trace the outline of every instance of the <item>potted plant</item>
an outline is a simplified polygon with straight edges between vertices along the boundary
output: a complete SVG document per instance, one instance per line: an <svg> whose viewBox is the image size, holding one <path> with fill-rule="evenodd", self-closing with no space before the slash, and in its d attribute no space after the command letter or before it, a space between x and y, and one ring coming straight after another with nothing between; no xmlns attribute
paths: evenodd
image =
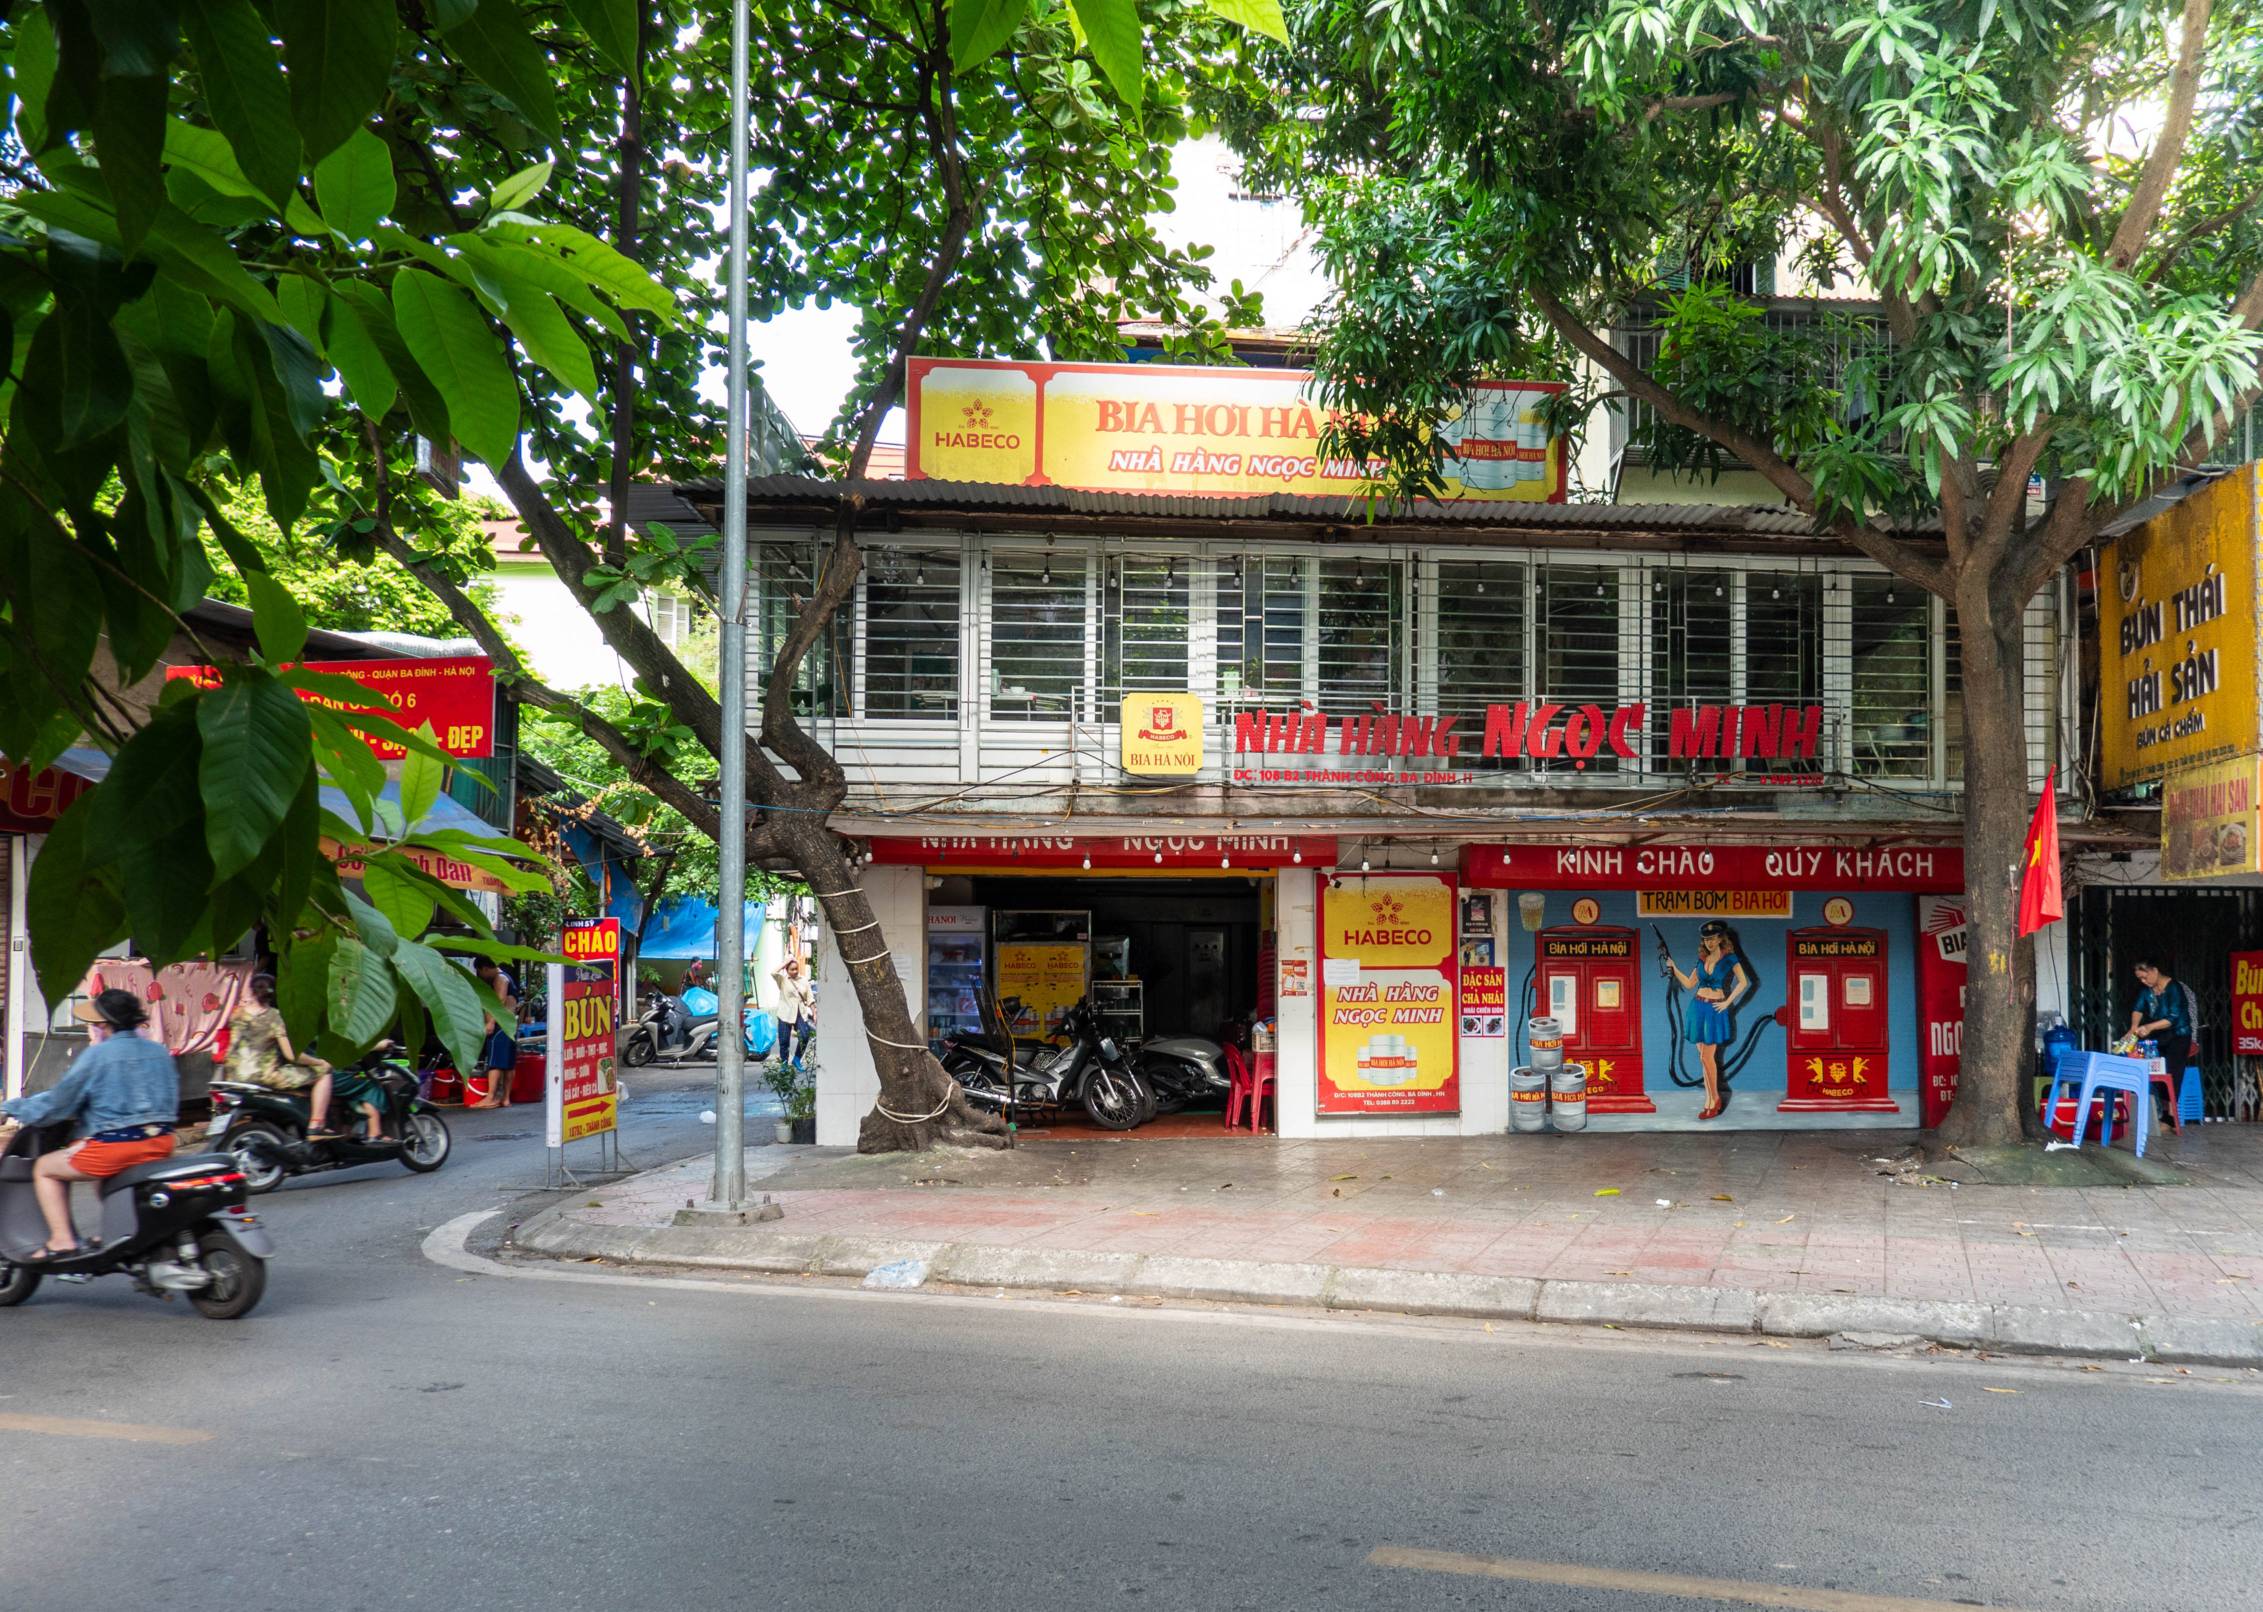
<svg viewBox="0 0 2263 1612"><path fill-rule="evenodd" d="M814 1077L785 1059L773 1057L764 1065L762 1078L765 1084L779 1100L784 1110L775 1127L775 1140L780 1144L814 1141Z"/></svg>
<svg viewBox="0 0 2263 1612"><path fill-rule="evenodd" d="M814 1060L805 1060L805 1067L801 1069L793 1092L787 1099L787 1110L791 1127L791 1142L813 1146L816 1140L815 1110L816 1076Z"/></svg>

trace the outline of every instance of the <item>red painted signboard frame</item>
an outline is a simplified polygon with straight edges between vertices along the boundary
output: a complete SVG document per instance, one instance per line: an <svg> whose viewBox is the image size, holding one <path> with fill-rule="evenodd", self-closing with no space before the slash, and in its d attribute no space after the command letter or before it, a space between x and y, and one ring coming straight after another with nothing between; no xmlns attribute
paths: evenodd
<svg viewBox="0 0 2263 1612"><path fill-rule="evenodd" d="M1334 837L1262 835L1149 835L1090 837L1031 835L962 835L958 836L876 837L869 842L876 864L930 867L1024 867L1053 869L1220 868L1326 867L1335 863L1338 847Z"/></svg>
<svg viewBox="0 0 2263 1612"><path fill-rule="evenodd" d="M1850 846L1733 844L1660 844L1637 845L1475 845L1463 849L1462 882L1471 887L1528 890L1594 890L1777 889L1840 892L1955 892L1964 889L1963 852L1955 845Z"/></svg>

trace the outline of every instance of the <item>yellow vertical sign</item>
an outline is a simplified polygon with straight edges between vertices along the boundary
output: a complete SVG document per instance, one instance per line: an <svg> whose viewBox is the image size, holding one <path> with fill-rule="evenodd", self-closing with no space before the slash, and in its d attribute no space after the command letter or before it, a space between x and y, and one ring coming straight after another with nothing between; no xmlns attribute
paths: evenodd
<svg viewBox="0 0 2263 1612"><path fill-rule="evenodd" d="M2111 791L2161 779L2174 769L2208 763L2252 751L2258 747L2259 671L2259 530L2257 466L2249 465L2211 484L2110 544L2101 573L2101 770L2103 786Z"/></svg>
<svg viewBox="0 0 2263 1612"><path fill-rule="evenodd" d="M1182 692L1126 695L1120 710L1122 764L1126 772L1140 776L1184 776L1199 772L1203 764L1205 707L1201 698Z"/></svg>
<svg viewBox="0 0 2263 1612"><path fill-rule="evenodd" d="M1321 1067L1317 1110L1322 1114L1451 1114L1459 1111L1455 886L1448 875L1409 874L1339 879L1324 890L1322 901Z"/></svg>

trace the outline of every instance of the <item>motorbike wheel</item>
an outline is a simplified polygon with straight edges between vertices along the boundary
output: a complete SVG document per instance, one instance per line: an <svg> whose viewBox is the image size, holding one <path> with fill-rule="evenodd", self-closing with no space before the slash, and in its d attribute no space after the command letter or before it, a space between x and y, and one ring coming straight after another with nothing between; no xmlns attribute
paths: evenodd
<svg viewBox="0 0 2263 1612"><path fill-rule="evenodd" d="M1153 1120L1159 1111L1160 1100L1155 1086L1134 1072L1132 1077L1142 1099L1142 1112L1137 1123L1143 1125Z"/></svg>
<svg viewBox="0 0 2263 1612"><path fill-rule="evenodd" d="M426 1110L418 1110L409 1116L404 1126L402 1161L406 1168L415 1173L429 1173L440 1168L448 1158L452 1145L451 1135L440 1115Z"/></svg>
<svg viewBox="0 0 2263 1612"><path fill-rule="evenodd" d="M30 1266L0 1263L0 1308L20 1305L30 1298L40 1285L42 1272Z"/></svg>
<svg viewBox="0 0 2263 1612"><path fill-rule="evenodd" d="M1082 1103L1089 1117L1102 1128L1113 1131L1130 1130L1144 1121L1150 1096L1135 1078L1099 1068L1087 1075L1082 1088Z"/></svg>
<svg viewBox="0 0 2263 1612"><path fill-rule="evenodd" d="M226 1233L212 1232L199 1239L200 1262L214 1280L207 1287L190 1291L189 1302L205 1317L218 1320L238 1319L256 1306L263 1295L266 1281L266 1262L244 1252Z"/></svg>
<svg viewBox="0 0 2263 1612"><path fill-rule="evenodd" d="M654 1049L650 1037L640 1031L629 1036L624 1043L620 1055L623 1066L637 1068L649 1065L653 1061Z"/></svg>
<svg viewBox="0 0 2263 1612"><path fill-rule="evenodd" d="M270 1126L252 1124L236 1127L226 1137L224 1150L235 1162L244 1175L246 1191L252 1195L262 1195L278 1188L290 1173L285 1161L291 1144L282 1134Z"/></svg>

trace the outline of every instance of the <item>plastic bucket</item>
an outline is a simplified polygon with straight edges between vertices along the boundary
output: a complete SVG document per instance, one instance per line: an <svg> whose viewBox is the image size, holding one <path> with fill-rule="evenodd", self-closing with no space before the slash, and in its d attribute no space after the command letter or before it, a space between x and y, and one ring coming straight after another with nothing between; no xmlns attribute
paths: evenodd
<svg viewBox="0 0 2263 1612"><path fill-rule="evenodd" d="M1584 1064L1566 1063L1552 1073L1551 1079L1550 1110L1555 1129L1566 1132L1584 1130L1587 1115L1586 1072Z"/></svg>
<svg viewBox="0 0 2263 1612"><path fill-rule="evenodd" d="M1532 1069L1551 1073L1563 1064L1563 1032L1561 1024L1553 1017L1531 1017L1526 1027Z"/></svg>
<svg viewBox="0 0 2263 1612"><path fill-rule="evenodd" d="M1545 1072L1519 1065L1510 1072L1510 1127L1513 1132L1528 1133L1541 1131L1546 1125L1548 1097L1548 1078Z"/></svg>

